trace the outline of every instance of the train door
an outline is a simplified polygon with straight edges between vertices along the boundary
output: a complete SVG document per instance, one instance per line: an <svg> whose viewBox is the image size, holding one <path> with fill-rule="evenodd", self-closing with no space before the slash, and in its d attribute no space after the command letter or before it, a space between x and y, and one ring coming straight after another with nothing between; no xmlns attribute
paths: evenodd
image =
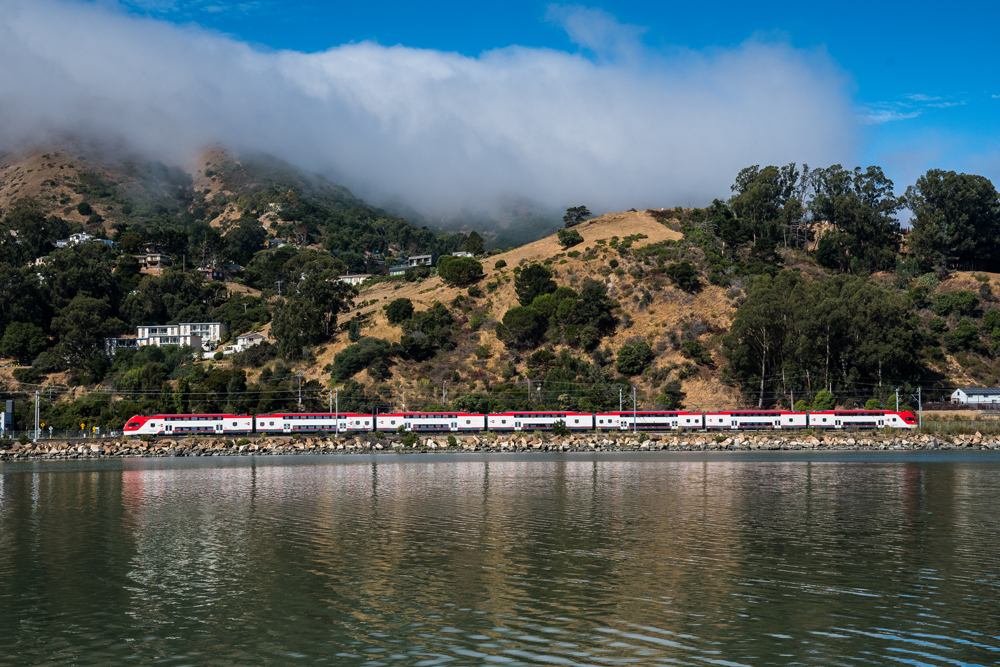
<svg viewBox="0 0 1000 667"><path fill-rule="evenodd" d="M291 427L290 423L287 422L283 422L283 433L290 433L291 431Z"/></svg>
<svg viewBox="0 0 1000 667"><path fill-rule="evenodd" d="M841 426L841 422L838 418L838 420L835 420L835 426L836 428L840 428Z"/></svg>
<svg viewBox="0 0 1000 667"><path fill-rule="evenodd" d="M221 423L217 423L216 425L215 423L215 431L220 434L223 430L223 426L225 426Z"/></svg>
<svg viewBox="0 0 1000 667"><path fill-rule="evenodd" d="M453 431L457 431L458 429L458 423L456 422L451 422L451 430Z"/></svg>
<svg viewBox="0 0 1000 667"><path fill-rule="evenodd" d="M673 430L678 430L678 422L675 418L670 424L671 424L672 431Z"/></svg>

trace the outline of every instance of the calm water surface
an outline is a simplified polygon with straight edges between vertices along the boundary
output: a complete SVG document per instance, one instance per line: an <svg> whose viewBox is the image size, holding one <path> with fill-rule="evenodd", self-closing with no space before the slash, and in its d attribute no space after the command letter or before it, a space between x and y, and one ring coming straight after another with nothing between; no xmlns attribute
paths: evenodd
<svg viewBox="0 0 1000 667"><path fill-rule="evenodd" d="M963 665L1000 663L1000 456L976 454L721 455L435 456L161 460L0 464L0 665L561 665Z"/></svg>

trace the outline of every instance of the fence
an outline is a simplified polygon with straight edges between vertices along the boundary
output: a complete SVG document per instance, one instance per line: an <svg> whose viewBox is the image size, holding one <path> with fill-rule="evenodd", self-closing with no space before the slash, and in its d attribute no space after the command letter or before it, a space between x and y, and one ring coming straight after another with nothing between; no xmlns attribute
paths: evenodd
<svg viewBox="0 0 1000 667"><path fill-rule="evenodd" d="M90 431L72 430L62 430L58 431L54 430L50 432L46 427L39 430L39 441L52 440L98 440L109 437L116 437L121 435L121 431L113 431L96 435ZM0 432L0 436L15 440L19 439L22 435L33 441L36 434L34 430L12 430Z"/></svg>

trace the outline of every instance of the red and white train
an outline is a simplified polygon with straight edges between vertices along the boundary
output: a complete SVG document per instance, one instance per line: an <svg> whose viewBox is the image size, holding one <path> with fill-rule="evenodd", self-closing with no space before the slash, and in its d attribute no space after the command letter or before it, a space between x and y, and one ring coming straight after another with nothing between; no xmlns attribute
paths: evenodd
<svg viewBox="0 0 1000 667"><path fill-rule="evenodd" d="M692 430L771 430L818 429L841 430L852 428L867 429L892 428L911 429L917 427L917 419L910 411L858 410L831 410L805 413L775 410L739 410L715 412L651 411L592 413L518 411L484 414L457 412L415 412L380 414L338 413L279 413L253 416L224 414L135 416L126 423L123 434L133 436L145 435L168 436L172 435L217 434L235 435L254 433L280 434L303 433L339 433L365 431L397 431L400 427L413 432L550 431L559 421L572 431L609 430L675 431Z"/></svg>

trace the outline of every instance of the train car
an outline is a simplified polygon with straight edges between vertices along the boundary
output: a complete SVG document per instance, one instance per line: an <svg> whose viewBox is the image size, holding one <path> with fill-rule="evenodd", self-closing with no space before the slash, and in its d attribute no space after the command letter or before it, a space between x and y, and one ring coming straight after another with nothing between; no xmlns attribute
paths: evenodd
<svg viewBox="0 0 1000 667"><path fill-rule="evenodd" d="M910 429L917 428L917 419L910 411L899 412L879 410L828 410L808 413L810 427L814 428L840 430L855 427L861 429L896 428L903 428Z"/></svg>
<svg viewBox="0 0 1000 667"><path fill-rule="evenodd" d="M357 431L372 431L373 416L369 414L345 413L276 413L278 414L258 415L255 419L256 431L260 433L315 433L319 432L338 433Z"/></svg>
<svg viewBox="0 0 1000 667"><path fill-rule="evenodd" d="M375 417L376 430L389 432L398 430L399 426L404 426L407 431L420 432L445 431L454 432L476 432L485 430L486 415L482 414L455 412L429 412L425 413L398 413L380 414Z"/></svg>
<svg viewBox="0 0 1000 667"><path fill-rule="evenodd" d="M123 428L123 435L128 436L153 435L175 435L182 436L198 434L204 435L247 434L253 431L253 417L245 415L211 414L207 415L170 415L136 416L129 419Z"/></svg>
<svg viewBox="0 0 1000 667"><path fill-rule="evenodd" d="M808 427L807 413L773 410L745 410L743 411L730 411L705 413L704 427L708 430L763 430L786 429L803 429Z"/></svg>
<svg viewBox="0 0 1000 667"><path fill-rule="evenodd" d="M704 428L702 413L659 411L638 411L634 412L621 412L599 413L595 415L596 428L627 431L632 429L635 421L635 430L658 431L670 430L699 429Z"/></svg>
<svg viewBox="0 0 1000 667"><path fill-rule="evenodd" d="M590 413L564 412L507 412L486 415L489 431L515 431L552 430L556 422L561 421L571 430L592 430L594 426L594 415Z"/></svg>

